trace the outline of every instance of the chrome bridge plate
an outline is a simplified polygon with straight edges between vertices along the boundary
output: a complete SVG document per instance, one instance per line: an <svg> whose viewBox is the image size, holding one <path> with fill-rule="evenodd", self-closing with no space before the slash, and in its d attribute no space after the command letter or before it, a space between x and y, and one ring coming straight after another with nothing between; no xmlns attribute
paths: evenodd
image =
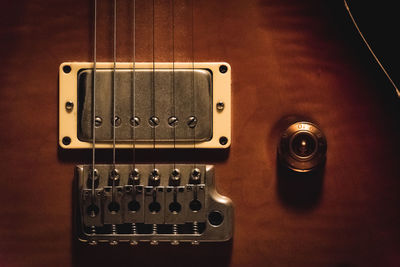
<svg viewBox="0 0 400 267"><path fill-rule="evenodd" d="M112 179L112 165L95 165L95 180L92 180L92 170L91 165L80 165L75 168L79 187L78 228L80 240L92 244L107 242L113 245L122 242L128 242L133 245L139 242L149 242L154 245L160 242L169 242L174 245L184 241L193 243L226 241L231 239L233 231L233 207L230 199L218 194L215 187L214 170L213 165L165 164L135 164L136 173L132 165L115 165L118 172L118 179ZM179 169L179 179L173 179L173 169ZM154 168L157 168L157 179L154 179Z"/></svg>
<svg viewBox="0 0 400 267"><path fill-rule="evenodd" d="M134 142L136 148L173 148L225 148L230 146L231 134L231 117L230 66L225 63L145 63L136 63L134 72L132 63L116 63L115 74L113 63L96 63L95 100L95 121L93 121L93 63L66 62L60 66L59 133L59 145L64 148L88 148L92 147L93 129L95 123L95 134L96 148L111 148L113 144L114 133L113 128L113 113L115 117L115 139L117 148L132 148ZM171 119L176 121L172 123Z"/></svg>

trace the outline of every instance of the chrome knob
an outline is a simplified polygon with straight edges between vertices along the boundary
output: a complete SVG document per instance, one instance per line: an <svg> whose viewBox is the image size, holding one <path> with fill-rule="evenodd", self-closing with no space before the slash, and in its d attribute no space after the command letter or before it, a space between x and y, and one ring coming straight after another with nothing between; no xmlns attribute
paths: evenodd
<svg viewBox="0 0 400 267"><path fill-rule="evenodd" d="M326 158L327 144L325 136L319 127L312 123L302 121L304 122L297 122L289 126L282 134L278 149L278 157L282 164L292 170L298 172L308 172L313 170L320 166L324 163Z"/></svg>

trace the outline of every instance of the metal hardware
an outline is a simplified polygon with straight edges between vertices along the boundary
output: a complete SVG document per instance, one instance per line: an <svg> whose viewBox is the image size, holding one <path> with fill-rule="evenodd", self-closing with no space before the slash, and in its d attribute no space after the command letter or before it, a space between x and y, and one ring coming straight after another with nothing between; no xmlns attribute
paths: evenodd
<svg viewBox="0 0 400 267"><path fill-rule="evenodd" d="M111 121L111 122L114 126L115 124L115 127L119 127L121 124L121 119L117 116L115 116L114 121L115 122Z"/></svg>
<svg viewBox="0 0 400 267"><path fill-rule="evenodd" d="M225 106L224 102L220 101L216 104L217 111L218 110L219 111L223 111Z"/></svg>
<svg viewBox="0 0 400 267"><path fill-rule="evenodd" d="M129 183L133 185L136 185L140 183L140 174L138 169L136 167L129 175Z"/></svg>
<svg viewBox="0 0 400 267"><path fill-rule="evenodd" d="M149 69L136 70L135 97L135 115L137 119L132 119L132 88L131 84L132 70L126 69L117 69L115 75L115 82L118 89L115 101L117 117L115 123L118 128L116 132L116 141L132 141L132 125L138 126L135 130L135 139L139 141L148 141L153 139L151 127L157 127L156 139L160 141L169 141L174 138L174 133L170 131L171 124L175 125L175 139L178 141L193 140L193 135L186 125L178 125L176 116L171 116L173 102L165 95L172 94L171 75L174 75L176 95L180 97L175 102L176 113L181 117L190 117L190 127L195 127L199 121L203 122L196 128L196 141L210 140L212 136L212 108L211 73L206 70L195 70L194 74L196 93L196 118L191 113L191 89L192 71L184 69L171 70L155 70L154 79L156 79L154 104L156 108L156 114L153 115L151 90L153 70ZM96 74L96 88L103 93L96 95L96 115L100 117L105 121L111 121L111 125L103 123L96 131L96 141L112 141L112 115L110 111L112 107L112 91L111 84L113 69L97 69ZM91 142L92 138L92 95L93 70L85 69L78 72L78 98L80 103L78 113L78 138L83 141ZM149 122L139 125L139 118Z"/></svg>
<svg viewBox="0 0 400 267"><path fill-rule="evenodd" d="M72 111L74 106L73 102L69 101L68 100L65 104L65 109L69 112L71 112Z"/></svg>
<svg viewBox="0 0 400 267"><path fill-rule="evenodd" d="M168 242L175 245L181 242L188 242L195 244L205 241L223 241L228 240L232 237L233 223L233 209L231 201L227 198L220 195L215 191L214 168L210 165L196 165L202 179L201 183L193 184L191 180L193 166L189 164L176 164L176 168L180 171L180 186L169 186L170 176L174 169L174 164L163 164L157 165L159 177L159 184L155 186L148 179L141 179L140 184L132 185L129 181L129 175L133 172L132 165L116 165L120 178L118 186L114 186L114 198L111 186L108 185L108 180L103 178L108 176L113 169L112 165L97 164L96 168L98 172L99 184L92 197L92 190L88 183L91 171L91 165L83 165L77 166L77 176L79 183L79 204L78 208L80 212L78 228L81 240L93 244L104 242L114 245L125 241L135 246L138 242L149 242L154 245L160 242ZM153 164L137 164L136 167L139 173L151 173L153 169ZM223 220L220 224L210 222L210 214L217 210L222 216Z"/></svg>
<svg viewBox="0 0 400 267"><path fill-rule="evenodd" d="M131 117L130 122L131 126L135 127L139 126L140 122L140 118L136 116L132 118Z"/></svg>
<svg viewBox="0 0 400 267"><path fill-rule="evenodd" d="M296 172L308 172L313 170L325 162L327 147L327 142L323 133L319 127L310 122L296 122L288 127L282 134L278 149L278 156L283 165Z"/></svg>
<svg viewBox="0 0 400 267"><path fill-rule="evenodd" d="M197 126L197 118L195 116L191 116L188 118L187 125L191 128L193 128Z"/></svg>
<svg viewBox="0 0 400 267"><path fill-rule="evenodd" d="M157 127L159 124L159 118L155 116L151 116L153 117L150 117L149 122L150 126L153 127Z"/></svg>
<svg viewBox="0 0 400 267"><path fill-rule="evenodd" d="M102 123L102 118L97 116L95 118L95 125L96 127L100 127Z"/></svg>
<svg viewBox="0 0 400 267"><path fill-rule="evenodd" d="M168 124L172 127L174 127L178 124L178 120L175 116L171 116L168 120Z"/></svg>
<svg viewBox="0 0 400 267"><path fill-rule="evenodd" d="M175 168L171 173L170 177L171 181L171 184L174 185L179 185L180 179L180 173L179 169Z"/></svg>

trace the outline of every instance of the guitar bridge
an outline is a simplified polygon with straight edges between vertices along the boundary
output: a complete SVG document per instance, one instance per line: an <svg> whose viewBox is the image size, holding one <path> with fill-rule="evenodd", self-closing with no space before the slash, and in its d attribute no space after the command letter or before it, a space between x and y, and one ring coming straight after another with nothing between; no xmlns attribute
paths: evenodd
<svg viewBox="0 0 400 267"><path fill-rule="evenodd" d="M160 242L169 242L175 245L181 242L190 242L194 244L210 241L225 241L231 239L233 231L233 207L230 199L218 194L215 187L214 174L214 169L213 165L173 164L157 164L115 165L115 169L110 165L97 164L93 172L92 165L77 165L76 170L76 175L78 179L79 204L78 229L80 240L94 245L100 242L107 242L113 245L123 242L128 242L133 245L143 242L149 242L154 245Z"/></svg>

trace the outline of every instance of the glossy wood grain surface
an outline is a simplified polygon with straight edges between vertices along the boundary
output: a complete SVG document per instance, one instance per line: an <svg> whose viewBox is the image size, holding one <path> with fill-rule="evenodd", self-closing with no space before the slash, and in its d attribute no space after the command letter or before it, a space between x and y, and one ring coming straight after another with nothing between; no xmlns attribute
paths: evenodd
<svg viewBox="0 0 400 267"><path fill-rule="evenodd" d="M173 156L180 161L198 161L216 164L217 185L220 193L231 198L235 205L235 228L233 241L227 243L173 246L162 244L156 247L144 243L135 248L128 245L89 247L77 241L73 230L74 165L90 161L90 151L68 151L58 148L58 67L64 61L92 61L92 2L79 0L2 1L0 21L0 236L0 266L12 267L21 266L398 266L400 262L400 237L399 104L390 85L379 71L361 43L344 11L341 1L246 0L195 1L195 61L226 61L232 66L233 136L231 149L223 152L205 151L179 151L171 157L171 151L141 151L136 154L139 162L170 161ZM328 141L328 151L325 169L319 176L291 177L277 167L276 150L280 132L291 120L308 119L318 123L325 133ZM155 60L172 61L172 50L169 2L157 0L155 14ZM175 61L191 61L190 1L176 0ZM151 1L137 0L137 60L152 61ZM132 61L132 14L130 1L118 0L118 61ZM98 61L112 61L112 30L111 1L99 0ZM117 162L130 162L131 151L117 151ZM101 162L111 162L111 151L101 151L98 156Z"/></svg>

